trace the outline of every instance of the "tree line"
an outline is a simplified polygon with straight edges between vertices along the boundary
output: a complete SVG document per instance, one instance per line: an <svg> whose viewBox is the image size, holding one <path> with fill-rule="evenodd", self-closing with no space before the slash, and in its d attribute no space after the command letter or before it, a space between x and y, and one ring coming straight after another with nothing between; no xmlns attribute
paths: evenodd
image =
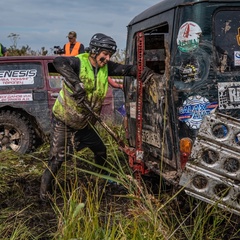
<svg viewBox="0 0 240 240"><path fill-rule="evenodd" d="M29 45L18 47L18 40L20 39L20 35L15 33L10 33L8 36L12 42L12 44L8 49L8 56L45 56L49 54L48 50L44 47L41 47L41 49L36 51L31 49L31 48ZM113 55L112 60L120 63L124 63L125 61L126 52L127 51L118 49L116 53Z"/></svg>
<svg viewBox="0 0 240 240"><path fill-rule="evenodd" d="M10 38L12 42L12 44L8 49L8 56L40 56L40 55L44 56L48 54L48 50L45 49L45 47L42 47L41 50L36 51L31 49L31 47L29 45L23 46L19 48L18 45L18 40L20 39L20 35L15 33L12 33L8 35L8 38Z"/></svg>

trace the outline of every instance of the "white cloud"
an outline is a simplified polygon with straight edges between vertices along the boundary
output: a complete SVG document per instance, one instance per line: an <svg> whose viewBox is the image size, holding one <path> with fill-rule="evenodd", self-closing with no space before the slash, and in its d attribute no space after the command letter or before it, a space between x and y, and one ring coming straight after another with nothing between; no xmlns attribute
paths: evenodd
<svg viewBox="0 0 240 240"><path fill-rule="evenodd" d="M42 46L49 50L54 46L58 45L62 47L67 41L66 37L69 31L75 30L78 35L78 40L87 46L92 35L98 32L107 34L114 38L119 48L124 50L127 36L127 25L135 16L149 7L159 2L159 0L124 0L120 1L114 0L73 0L69 1L59 0L9 0L1 6L1 35L0 42L7 48L11 46L12 42L8 37L10 33L19 34L18 47L29 45L34 50L40 50Z"/></svg>

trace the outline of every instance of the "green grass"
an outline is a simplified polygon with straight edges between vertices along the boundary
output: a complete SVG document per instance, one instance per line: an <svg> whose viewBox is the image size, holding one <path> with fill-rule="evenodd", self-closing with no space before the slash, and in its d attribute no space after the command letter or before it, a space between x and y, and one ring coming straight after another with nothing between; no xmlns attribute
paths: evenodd
<svg viewBox="0 0 240 240"><path fill-rule="evenodd" d="M183 240L187 239L198 240L207 239L205 240L239 239L239 218L217 207L205 203L184 194L182 189L178 190L172 189L165 190L162 183L156 182L163 190L156 193L151 191L147 182L143 181L141 185L135 180L128 165L128 160L124 154L119 151L117 146L104 130L100 132L108 149L108 166L103 169L109 173L103 176L98 170L102 168L93 162L93 154L87 149L75 154L73 160L63 165L57 177L51 204L40 203L38 194L40 183L40 178L46 166L50 147L47 143L32 154L20 155L10 152L0 152L0 239L9 239L13 240L24 239L45 240L49 239L68 240L72 239L93 240ZM108 180L114 181L118 187L112 187L107 184ZM115 132L122 134L122 129L115 128Z"/></svg>

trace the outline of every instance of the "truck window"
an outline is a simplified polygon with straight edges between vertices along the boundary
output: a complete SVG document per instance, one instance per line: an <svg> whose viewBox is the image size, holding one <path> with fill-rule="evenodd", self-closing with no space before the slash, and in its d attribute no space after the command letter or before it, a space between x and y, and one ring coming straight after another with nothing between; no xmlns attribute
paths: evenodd
<svg viewBox="0 0 240 240"><path fill-rule="evenodd" d="M229 72L240 71L240 48L239 50L240 42L240 36L239 13L239 9L233 8L235 9L224 9L217 12L214 17L214 43L216 51L216 55L218 70L221 73L225 73Z"/></svg>
<svg viewBox="0 0 240 240"><path fill-rule="evenodd" d="M23 62L19 63L6 63L0 64L0 86L2 90L12 88L17 89L15 90L22 89L42 88L44 83L43 71L41 63L35 62Z"/></svg>
<svg viewBox="0 0 240 240"><path fill-rule="evenodd" d="M61 88L62 86L63 77L58 73L53 64L54 63L48 63L48 74L49 86L52 88Z"/></svg>
<svg viewBox="0 0 240 240"><path fill-rule="evenodd" d="M144 55L145 61L145 65L153 70L157 73L162 74L164 74L165 70L165 58L166 54L165 47L165 34L168 33L168 26L169 25L165 24L163 26L157 27L148 31L144 32L145 38L145 57Z"/></svg>

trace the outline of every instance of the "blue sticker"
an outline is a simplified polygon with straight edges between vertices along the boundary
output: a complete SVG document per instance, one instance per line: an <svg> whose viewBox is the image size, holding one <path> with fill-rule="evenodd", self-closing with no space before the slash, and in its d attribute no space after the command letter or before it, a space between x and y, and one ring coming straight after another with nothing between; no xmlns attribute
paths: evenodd
<svg viewBox="0 0 240 240"><path fill-rule="evenodd" d="M180 106L178 119L183 122L184 122L192 129L199 129L204 116L208 115L218 106L218 102L214 102L210 103L208 99L197 95L198 96L192 96L185 100L182 107L181 108Z"/></svg>
<svg viewBox="0 0 240 240"><path fill-rule="evenodd" d="M122 117L126 116L125 104L124 106L124 104L120 106L117 110L121 115Z"/></svg>

